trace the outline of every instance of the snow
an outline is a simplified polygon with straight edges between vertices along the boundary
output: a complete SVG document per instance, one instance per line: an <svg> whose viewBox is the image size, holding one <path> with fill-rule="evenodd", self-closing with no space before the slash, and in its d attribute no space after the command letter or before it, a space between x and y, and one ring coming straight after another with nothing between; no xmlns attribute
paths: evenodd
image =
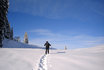
<svg viewBox="0 0 104 70"><path fill-rule="evenodd" d="M47 66L48 64L48 69L51 70L70 70L68 69L73 70L104 70L104 45L101 46L90 48L81 49L73 50L68 51L70 50L65 51L61 50L56 51L52 51L52 53L47 57L48 61L46 62L48 62Z"/></svg>
<svg viewBox="0 0 104 70"><path fill-rule="evenodd" d="M38 70L47 70L47 55L43 55L41 59L40 60L39 66Z"/></svg>
<svg viewBox="0 0 104 70"><path fill-rule="evenodd" d="M43 48L36 45L29 45L24 43L11 40L7 39L4 39L3 42L3 48L36 48L34 49L39 48L37 49Z"/></svg>
<svg viewBox="0 0 104 70"><path fill-rule="evenodd" d="M90 48L77 49L73 50L50 50L50 54L46 55L44 54L45 50L44 49L34 48L36 49L28 48L14 48L19 46L21 46L17 44L21 44L20 43L12 41L8 41L5 43L4 41L4 47L15 47L13 48L0 48L0 70L104 70L104 45L102 45ZM22 46L27 47L31 45L28 45L22 44Z"/></svg>
<svg viewBox="0 0 104 70"><path fill-rule="evenodd" d="M13 49L3 48L1 49L0 50L0 70L30 70L35 69L36 70L38 66L39 60L41 57L44 51L43 50L33 49Z"/></svg>

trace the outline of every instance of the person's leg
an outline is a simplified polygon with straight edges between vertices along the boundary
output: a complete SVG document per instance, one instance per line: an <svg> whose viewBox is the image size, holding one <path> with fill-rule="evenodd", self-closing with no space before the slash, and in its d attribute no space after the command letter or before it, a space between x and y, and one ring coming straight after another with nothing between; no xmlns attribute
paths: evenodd
<svg viewBox="0 0 104 70"><path fill-rule="evenodd" d="M46 47L46 51L45 54L47 54L48 50Z"/></svg>
<svg viewBox="0 0 104 70"><path fill-rule="evenodd" d="M48 55L49 53L49 47L48 49Z"/></svg>

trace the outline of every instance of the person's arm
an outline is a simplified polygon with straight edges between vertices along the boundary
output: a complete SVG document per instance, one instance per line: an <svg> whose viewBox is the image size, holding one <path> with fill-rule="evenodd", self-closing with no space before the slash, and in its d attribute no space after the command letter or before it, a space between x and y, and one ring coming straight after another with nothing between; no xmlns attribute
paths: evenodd
<svg viewBox="0 0 104 70"><path fill-rule="evenodd" d="M46 46L46 43L43 45Z"/></svg>

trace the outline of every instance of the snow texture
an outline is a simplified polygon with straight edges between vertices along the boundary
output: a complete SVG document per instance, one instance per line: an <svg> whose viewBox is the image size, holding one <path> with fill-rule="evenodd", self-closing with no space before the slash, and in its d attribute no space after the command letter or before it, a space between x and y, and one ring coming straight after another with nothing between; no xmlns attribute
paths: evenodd
<svg viewBox="0 0 104 70"><path fill-rule="evenodd" d="M41 57L42 56L44 51L39 49L40 50L36 49L29 49L25 48L27 49L17 48L12 48L14 49L8 48L1 48L0 51L0 70L32 70L34 67L34 70L37 70L38 68L39 61Z"/></svg>
<svg viewBox="0 0 104 70"><path fill-rule="evenodd" d="M90 48L86 48L73 50L50 50L50 54L46 55L44 54L45 50L43 49L37 49L21 48L0 48L0 70L104 70L104 45L99 46ZM12 44L6 45L9 47L14 45L14 47L19 46L16 43L16 42L11 41L10 43ZM23 46L25 46L24 44Z"/></svg>
<svg viewBox="0 0 104 70"><path fill-rule="evenodd" d="M40 60L39 66L38 70L47 70L47 55L46 55L42 56L42 58Z"/></svg>
<svg viewBox="0 0 104 70"><path fill-rule="evenodd" d="M48 64L47 62L48 68L50 70L104 70L104 45L96 47L82 49L72 50L66 50L68 51L61 50L53 51L55 50L51 51L51 54L47 57L48 61L47 59Z"/></svg>

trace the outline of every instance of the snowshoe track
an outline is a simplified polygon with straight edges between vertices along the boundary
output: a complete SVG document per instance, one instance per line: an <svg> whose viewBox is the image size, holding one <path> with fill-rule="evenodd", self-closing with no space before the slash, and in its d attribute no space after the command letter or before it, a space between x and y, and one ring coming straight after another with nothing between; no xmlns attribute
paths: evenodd
<svg viewBox="0 0 104 70"><path fill-rule="evenodd" d="M47 57L46 56L48 55L43 55L40 60L39 66L38 70L47 70Z"/></svg>

